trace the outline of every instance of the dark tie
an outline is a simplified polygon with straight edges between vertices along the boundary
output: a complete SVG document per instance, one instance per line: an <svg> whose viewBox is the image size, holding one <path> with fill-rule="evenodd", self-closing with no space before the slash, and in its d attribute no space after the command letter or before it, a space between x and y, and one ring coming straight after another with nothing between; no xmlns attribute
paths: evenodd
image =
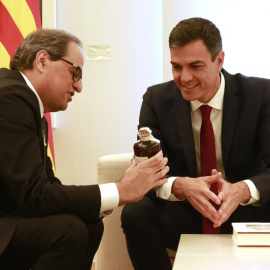
<svg viewBox="0 0 270 270"><path fill-rule="evenodd" d="M41 125L42 141L42 147L44 167L44 171L46 171L46 167L47 151L47 139L48 141L47 136L48 130L47 125L47 121L45 117L45 115L42 119L41 117Z"/></svg>
<svg viewBox="0 0 270 270"><path fill-rule="evenodd" d="M41 130L43 139L43 143L45 147L47 144L47 121L45 117L45 115L42 119L41 117Z"/></svg>
<svg viewBox="0 0 270 270"><path fill-rule="evenodd" d="M210 115L212 107L205 105L201 105L200 109L202 120L201 130L200 137L200 145L201 167L201 176L207 176L211 175L211 170L217 168L216 162L216 158L215 143L214 134L212 124L210 119ZM203 233L210 234L216 234L220 233L220 228L213 228L213 223L208 219L203 216ZM211 185L210 190L217 194L218 194L218 189L215 183ZM212 201L212 203L218 209L218 205L216 205Z"/></svg>

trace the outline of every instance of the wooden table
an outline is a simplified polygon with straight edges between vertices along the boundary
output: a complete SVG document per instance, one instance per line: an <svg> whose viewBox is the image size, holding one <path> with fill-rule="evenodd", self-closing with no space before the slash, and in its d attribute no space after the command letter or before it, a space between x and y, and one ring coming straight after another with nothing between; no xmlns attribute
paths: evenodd
<svg viewBox="0 0 270 270"><path fill-rule="evenodd" d="M218 235L196 234L183 234L180 239L174 263L173 270L205 270L203 269L212 270L265 270L270 269L270 247L237 247L234 242L231 235Z"/></svg>

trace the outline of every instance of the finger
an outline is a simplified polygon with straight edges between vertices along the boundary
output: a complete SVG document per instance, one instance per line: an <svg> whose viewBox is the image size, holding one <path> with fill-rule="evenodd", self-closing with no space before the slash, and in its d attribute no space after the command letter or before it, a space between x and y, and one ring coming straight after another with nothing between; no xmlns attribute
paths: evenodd
<svg viewBox="0 0 270 270"><path fill-rule="evenodd" d="M223 187L222 182L223 181L218 181L217 184L218 190L221 191L222 189L222 185Z"/></svg>
<svg viewBox="0 0 270 270"><path fill-rule="evenodd" d="M137 165L136 164L135 158L132 158L131 160L131 164Z"/></svg>
<svg viewBox="0 0 270 270"><path fill-rule="evenodd" d="M221 216L220 215L218 212L219 211L214 212L210 217L211 221L218 226L219 226Z"/></svg>
<svg viewBox="0 0 270 270"><path fill-rule="evenodd" d="M213 227L216 228L220 227L222 223L221 224L220 220L215 221L217 222L213 222Z"/></svg>
<svg viewBox="0 0 270 270"><path fill-rule="evenodd" d="M218 196L221 202L222 200L223 202L224 195L223 197L223 192L221 191L218 195Z"/></svg>
<svg viewBox="0 0 270 270"><path fill-rule="evenodd" d="M155 182L156 186L160 186L168 182L168 179L166 178L161 178L163 179L159 179Z"/></svg>
<svg viewBox="0 0 270 270"><path fill-rule="evenodd" d="M166 165L165 167L156 173L156 175L158 178L158 179L162 178L168 173L169 169L168 165L167 167Z"/></svg>
<svg viewBox="0 0 270 270"><path fill-rule="evenodd" d="M211 192L209 199L214 203L217 205L220 205L221 203L221 199L218 197L220 196L218 196L213 192Z"/></svg>
<svg viewBox="0 0 270 270"><path fill-rule="evenodd" d="M131 170L138 165L136 163L135 160L135 159L131 159L131 164L126 171L130 171ZM134 160L134 162L132 161Z"/></svg>
<svg viewBox="0 0 270 270"><path fill-rule="evenodd" d="M163 154L162 150L160 151L155 155L150 158L149 159L149 164L152 165L156 164L157 162L163 159Z"/></svg>
<svg viewBox="0 0 270 270"><path fill-rule="evenodd" d="M220 227L223 223L227 221L228 218L223 216L221 216L221 217L216 223L215 221L215 226L218 227Z"/></svg>
<svg viewBox="0 0 270 270"><path fill-rule="evenodd" d="M221 224L228 220L228 219L233 211L230 211L233 209L229 208L231 209L228 209L228 204L227 207L225 202L225 206L224 208L223 203L221 206L219 210L218 211L218 212L220 216L220 224Z"/></svg>
<svg viewBox="0 0 270 270"><path fill-rule="evenodd" d="M163 155L162 151L159 151L157 154L150 158L144 161L139 164L142 167L151 167L155 165L160 161L163 159Z"/></svg>
<svg viewBox="0 0 270 270"><path fill-rule="evenodd" d="M218 172L216 174L211 176L207 178L207 182L210 184L212 184L219 181L221 178L221 174L222 173Z"/></svg>
<svg viewBox="0 0 270 270"><path fill-rule="evenodd" d="M204 216L211 220L214 223L212 224L217 224L219 222L220 216L217 210L211 205L211 209L209 205L209 207L208 211L205 212Z"/></svg>
<svg viewBox="0 0 270 270"><path fill-rule="evenodd" d="M155 171L153 172L157 172L161 171L161 170L166 168L166 164L168 163L168 159L165 157L157 163L151 167L151 170Z"/></svg>

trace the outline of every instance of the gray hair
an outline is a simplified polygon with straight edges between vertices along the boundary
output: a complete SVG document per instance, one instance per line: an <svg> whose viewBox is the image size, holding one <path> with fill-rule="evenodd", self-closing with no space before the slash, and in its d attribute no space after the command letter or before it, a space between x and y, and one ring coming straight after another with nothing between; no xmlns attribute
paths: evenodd
<svg viewBox="0 0 270 270"><path fill-rule="evenodd" d="M51 55L51 60L55 61L62 57L66 55L67 51L68 45L72 41L76 43L82 48L82 43L78 38L71 34L63 30L49 29L39 29L29 34L22 42L16 51L10 62L10 70L18 70L22 71L26 69L31 69L33 66L33 62L35 58L37 53L41 50L45 50Z"/></svg>

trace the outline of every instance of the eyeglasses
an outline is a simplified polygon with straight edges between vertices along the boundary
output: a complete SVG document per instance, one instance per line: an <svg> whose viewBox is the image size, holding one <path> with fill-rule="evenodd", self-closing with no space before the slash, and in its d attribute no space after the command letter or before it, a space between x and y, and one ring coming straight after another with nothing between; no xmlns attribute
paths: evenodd
<svg viewBox="0 0 270 270"><path fill-rule="evenodd" d="M76 68L76 69L72 74L74 83L75 82L76 82L81 79L82 79L82 69L77 65L63 58L60 58L58 59L62 60L67 63Z"/></svg>

